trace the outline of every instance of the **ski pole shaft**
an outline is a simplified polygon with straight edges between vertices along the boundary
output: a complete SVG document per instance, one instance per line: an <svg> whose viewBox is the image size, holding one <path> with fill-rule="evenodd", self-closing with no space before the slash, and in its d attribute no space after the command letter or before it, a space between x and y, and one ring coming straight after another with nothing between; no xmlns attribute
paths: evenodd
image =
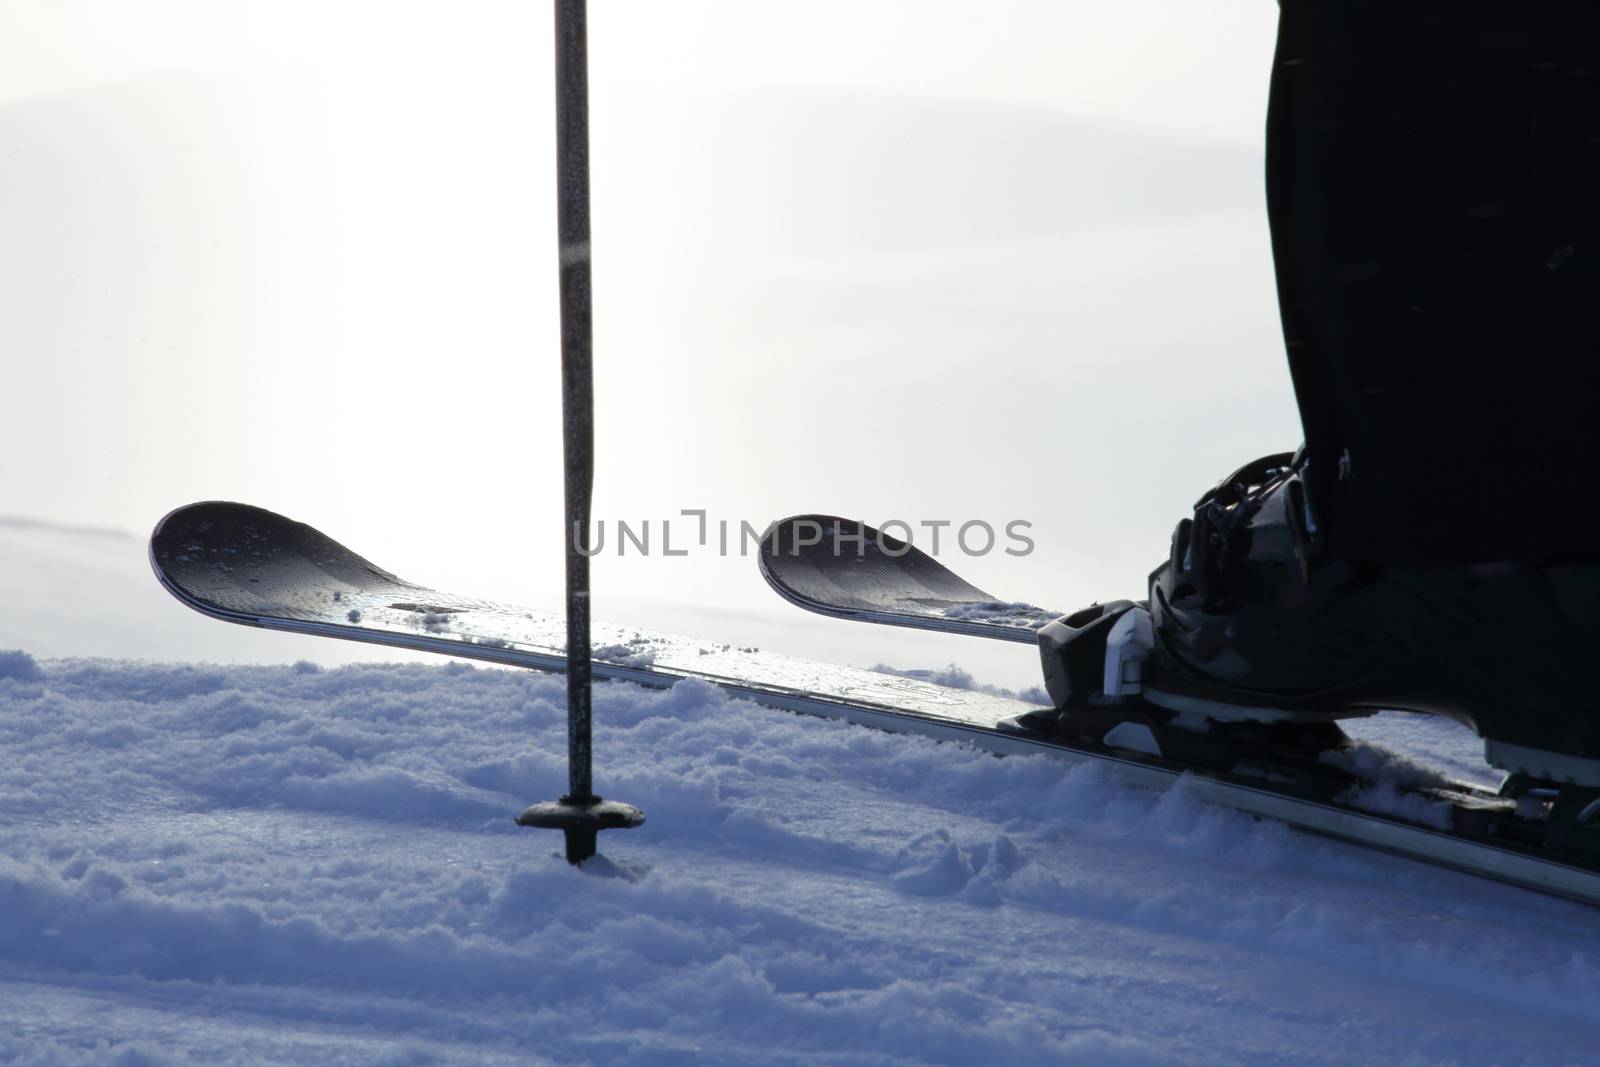
<svg viewBox="0 0 1600 1067"><path fill-rule="evenodd" d="M578 865L596 855L597 834L602 830L634 828L645 823L644 812L632 805L599 797L592 790L590 602L588 540L593 478L593 437L592 310L589 209L586 0L555 0L559 267L561 325L568 689L569 792L558 800L534 804L518 815L518 825L563 830L567 862Z"/></svg>
<svg viewBox="0 0 1600 1067"><path fill-rule="evenodd" d="M586 0L555 0L558 203L563 404L569 743L569 794L578 800L592 796L590 617L589 560L584 551L590 522L593 474L593 401L586 24Z"/></svg>

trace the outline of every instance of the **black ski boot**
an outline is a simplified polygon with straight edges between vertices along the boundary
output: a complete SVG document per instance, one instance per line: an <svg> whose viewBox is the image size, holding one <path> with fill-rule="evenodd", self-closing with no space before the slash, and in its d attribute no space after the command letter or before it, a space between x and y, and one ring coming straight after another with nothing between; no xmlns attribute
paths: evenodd
<svg viewBox="0 0 1600 1067"><path fill-rule="evenodd" d="M1488 762L1512 772L1518 788L1542 787L1600 791L1600 702L1588 663L1600 646L1600 565L1557 566L1513 561L1430 568L1362 566L1335 557L1305 486L1305 454L1272 455L1241 468L1205 494L1175 531L1170 557L1150 576L1148 602L1097 606L1051 624L1040 633L1048 688L1064 722L1106 722L1118 706L1147 708L1123 718L1136 723L1155 715L1154 731L1265 732L1269 737L1391 708L1440 714L1470 725L1485 739ZM1329 734L1305 733L1317 744L1333 744Z"/></svg>
<svg viewBox="0 0 1600 1067"><path fill-rule="evenodd" d="M1334 718L1387 708L1432 712L1467 723L1485 738L1490 763L1544 781L1600 787L1600 704L1584 663L1600 644L1600 566L1553 566L1514 561L1426 568L1363 567L1340 560L1329 551L1303 479L1306 457L1272 456L1239 470L1205 495L1175 532L1171 556L1150 578L1150 604L1155 640L1146 699L1163 706L1201 710L1215 718Z"/></svg>

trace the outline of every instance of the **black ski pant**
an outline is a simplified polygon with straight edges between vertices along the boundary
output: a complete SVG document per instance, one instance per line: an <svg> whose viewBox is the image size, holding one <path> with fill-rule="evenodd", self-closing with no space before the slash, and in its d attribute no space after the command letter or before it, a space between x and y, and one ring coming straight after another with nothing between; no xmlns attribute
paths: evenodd
<svg viewBox="0 0 1600 1067"><path fill-rule="evenodd" d="M1306 436L1312 499L1337 555L1349 560L1417 566L1512 560L1599 560L1600 359L1600 0L1282 0L1268 119L1266 192L1287 353Z"/></svg>

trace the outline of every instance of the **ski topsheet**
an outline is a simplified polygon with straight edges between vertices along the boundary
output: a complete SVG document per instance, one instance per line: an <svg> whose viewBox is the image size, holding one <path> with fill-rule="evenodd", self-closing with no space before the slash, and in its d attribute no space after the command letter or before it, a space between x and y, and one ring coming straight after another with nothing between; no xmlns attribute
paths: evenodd
<svg viewBox="0 0 1600 1067"><path fill-rule="evenodd" d="M835 617L1033 644L1036 631L1063 613L1000 599L969 583L912 544L850 519L811 513L778 521L765 532L759 560L762 575L779 595L805 610Z"/></svg>
<svg viewBox="0 0 1600 1067"><path fill-rule="evenodd" d="M1415 795L1429 807L1428 825L1387 810L1363 808L1363 779L1352 777L1350 794L1334 800L1309 799L1272 789L1270 780L1188 768L1149 754L1030 732L1014 724L1015 717L1038 709L1024 701L904 677L620 627L594 626L594 676L660 687L693 677L768 706L968 744L998 754L1039 754L1074 762L1096 761L1116 769L1132 783L1166 789L1183 777L1202 798L1328 836L1600 905L1600 871L1536 854L1536 850L1440 829L1439 815L1506 804L1493 793L1454 783ZM564 623L557 615L427 589L385 571L307 525L247 505L209 501L178 509L163 519L152 535L149 558L161 583L183 603L216 619L265 628L426 651L543 671L564 671Z"/></svg>

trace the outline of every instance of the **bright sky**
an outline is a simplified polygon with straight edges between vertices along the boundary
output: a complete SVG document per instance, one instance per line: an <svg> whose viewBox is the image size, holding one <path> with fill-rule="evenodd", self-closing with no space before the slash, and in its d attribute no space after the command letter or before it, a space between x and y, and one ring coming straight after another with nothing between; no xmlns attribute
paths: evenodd
<svg viewBox="0 0 1600 1067"><path fill-rule="evenodd" d="M943 557L996 594L1068 608L1141 590L1177 519L1203 488L1243 460L1299 441L1279 337L1261 192L1260 136L1276 9L1269 0L1143 3L594 2L591 14L599 446L596 518L661 521L688 507L759 526L784 513L828 510L869 520L1033 522L1033 556ZM407 577L471 593L554 604L561 576L550 14L546 4L261 3L0 0L0 359L0 514L144 530L174 505L214 497L248 500L311 522ZM902 652L900 663L959 661L1021 683L1033 669L1027 649L974 650L968 640L877 637L776 604L747 560L694 554L596 561L597 615L733 640L744 634L809 655L867 646Z"/></svg>

